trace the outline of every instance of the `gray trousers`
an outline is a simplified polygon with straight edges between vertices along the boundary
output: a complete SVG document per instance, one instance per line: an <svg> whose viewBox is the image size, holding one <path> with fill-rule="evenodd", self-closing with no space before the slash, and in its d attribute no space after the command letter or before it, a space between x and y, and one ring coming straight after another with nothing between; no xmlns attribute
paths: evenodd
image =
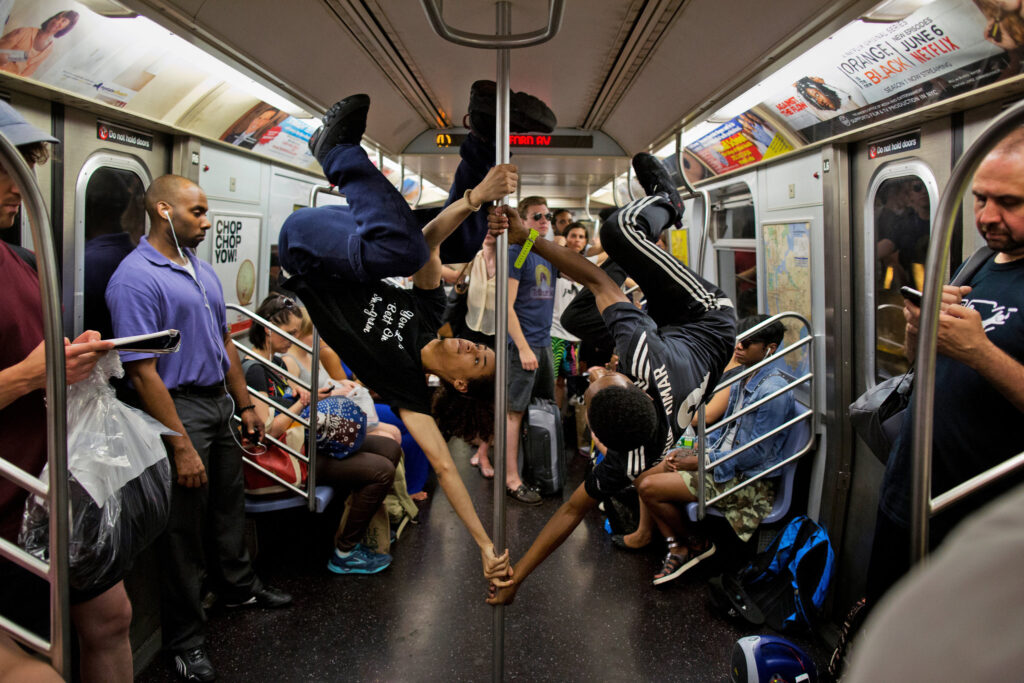
<svg viewBox="0 0 1024 683"><path fill-rule="evenodd" d="M207 472L208 484L198 488L187 488L176 484L177 475L172 456L172 493L168 526L159 540L162 630L164 648L173 651L188 649L204 644L206 616L202 606L203 579L208 576L212 588L227 602L244 601L261 586L252 566L244 540L244 485L240 450L230 434L232 403L226 395L220 398L174 397L177 412Z"/></svg>

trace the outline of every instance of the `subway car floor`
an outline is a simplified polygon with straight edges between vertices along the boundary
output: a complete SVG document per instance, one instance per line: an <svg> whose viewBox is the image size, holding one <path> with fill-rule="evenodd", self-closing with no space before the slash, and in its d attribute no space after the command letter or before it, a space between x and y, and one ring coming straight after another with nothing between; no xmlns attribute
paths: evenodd
<svg viewBox="0 0 1024 683"><path fill-rule="evenodd" d="M281 610L213 608L209 616L207 649L221 681L486 681L492 677L492 608L484 603L486 592L477 549L438 487L421 507L418 524L409 526L392 549L394 563L382 573L371 576L336 576L325 569L331 533L292 533L315 518L300 510L272 513L277 519L259 519L260 551L255 564L264 582L294 594L294 605ZM505 679L529 681L727 681L731 650L738 637L766 631L745 630L714 612L705 581L717 570L712 561L657 589L649 581L661 564L661 551L631 554L613 547L603 527L605 518L595 510L519 590L514 604L505 609ZM555 496L532 508L507 499L507 536L514 560L523 553L563 499ZM453 455L486 529L492 522L492 484L469 465L469 449L461 442L452 442ZM136 679L145 683L176 680L173 667L165 655L160 655ZM807 650L822 671L826 651L807 633L786 636ZM586 461L571 455L565 498L584 476Z"/></svg>

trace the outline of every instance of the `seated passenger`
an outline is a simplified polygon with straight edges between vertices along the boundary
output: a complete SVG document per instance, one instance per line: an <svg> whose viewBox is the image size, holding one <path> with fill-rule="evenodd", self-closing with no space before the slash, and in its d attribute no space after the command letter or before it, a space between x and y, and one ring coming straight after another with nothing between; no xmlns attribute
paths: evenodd
<svg viewBox="0 0 1024 683"><path fill-rule="evenodd" d="M391 564L392 558L387 554L373 552L360 543L374 515L391 488L395 474L395 468L402 454L396 441L383 436L367 434L359 450L340 460L326 455L316 458L316 481L321 485L329 485L340 491L351 491L350 512L344 527L337 536L336 547L327 568L336 574L371 574L381 571ZM296 337L301 325L298 308L291 299L278 295L272 295L262 302L255 314ZM245 365L246 382L248 386L280 403L285 399L289 388L286 378L264 364L249 360ZM283 368L284 364L276 354L288 350L291 343L287 338L254 322L248 333L254 349L264 358ZM253 401L256 413L266 426L266 433L297 449L302 447L301 441L297 444L285 439L285 433L293 421L292 417L283 411L273 416L270 407L262 401ZM288 407L298 413L311 402L308 391L300 390L298 399ZM331 389L324 386L323 395L329 395Z"/></svg>
<svg viewBox="0 0 1024 683"><path fill-rule="evenodd" d="M578 253L539 239L532 247L557 268L594 293L595 303L613 337L624 374L592 367L591 384L585 395L589 425L597 438L608 448L607 454L553 516L515 568L511 586L492 591L491 604L508 604L528 575L563 542L599 500L628 487L635 477L651 467L688 427L698 406L711 395L734 347L736 321L732 302L720 291L654 244L665 227L682 219L682 201L662 164L649 154L639 154L632 160L639 180L649 195L626 205L606 220L600 234L607 253L647 292L648 312L637 309L606 273ZM530 235L514 210L498 206L490 215L492 230L508 229L510 242L524 244Z"/></svg>
<svg viewBox="0 0 1024 683"><path fill-rule="evenodd" d="M658 585L673 580L715 552L715 544L694 534L684 520L685 512L680 506L697 500L697 457L693 449L674 449L667 454L663 461L636 479L641 500L666 540L668 551L662 569L653 577L653 584ZM713 463L729 457L733 452L792 418L794 401L790 390L707 435L708 459ZM720 494L780 462L784 457L785 432L780 432L740 453L709 472L705 480L705 494L709 499ZM765 477L715 503L740 539L745 542L751 537L761 520L771 512L774 496L772 477ZM727 416L765 398L788 384L786 378L771 364L730 386ZM735 356L744 368L749 368L773 354L783 339L785 327L777 322L736 343ZM765 320L768 316L754 315L743 319L738 326L741 333Z"/></svg>
<svg viewBox="0 0 1024 683"><path fill-rule="evenodd" d="M399 416L425 452L450 502L480 549L486 578L504 578L508 569L508 552L498 555L480 521L431 412L431 393L424 375L431 372L442 380L444 394L465 404L457 408L446 402L441 418L478 414L477 423L490 423L495 358L492 350L457 338L441 340L436 337L446 298L440 285L441 245L450 235L467 249L463 257L445 257L449 262L468 261L480 246L488 226L479 215L466 220L485 203L514 193L518 179L514 166L489 167L494 159L493 145L480 136L488 117L494 122L495 84L474 83L470 104L471 133L459 150L462 156L447 207L422 229L403 197L373 164L359 144L365 128L369 97L356 94L335 104L324 118L325 125L310 138L310 148L329 178L346 196L349 205L301 209L287 217L279 236L281 265L294 276L285 285L302 299L320 333L365 384L398 409ZM523 105L551 114L540 101L517 92L512 98L512 124L534 130L547 124L528 114ZM414 287L408 291L387 284L383 278L412 274Z"/></svg>
<svg viewBox="0 0 1024 683"><path fill-rule="evenodd" d="M348 379L340 359L334 351L321 339L320 344L320 359L318 379L318 387L330 387L329 395L349 397L357 403L367 416L366 434L376 434L401 442L401 432L397 427L380 421L369 393L357 382ZM288 350L280 355L286 369L306 383L311 383L312 354L296 344L291 344ZM301 321L297 338L302 342L311 347L313 342L313 324L304 308L298 307L298 311ZM325 368L329 364L336 369L333 375ZM301 387L293 386L296 390Z"/></svg>

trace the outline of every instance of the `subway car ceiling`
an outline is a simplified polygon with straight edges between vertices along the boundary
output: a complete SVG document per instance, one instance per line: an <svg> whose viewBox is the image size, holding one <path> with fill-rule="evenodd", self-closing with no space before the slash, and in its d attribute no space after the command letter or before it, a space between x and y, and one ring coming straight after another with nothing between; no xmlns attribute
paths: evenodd
<svg viewBox="0 0 1024 683"><path fill-rule="evenodd" d="M366 138L394 171L403 163L408 175L425 179L424 203L442 199L458 161L457 146L471 82L495 75L495 51L456 46L435 34L420 3L413 0L297 0L285 4L263 0L14 0L3 33L20 26L38 26L54 13L73 8L81 14L73 33L56 41L52 56L26 79L0 72L2 86L33 91L151 130L181 132L246 148L316 174L319 168L300 142L316 126L315 118L340 96L365 91L373 100ZM544 98L560 119L554 140L587 138L583 147L513 147L523 194L544 193L553 205L581 206L589 194L598 205L616 202L610 184L626 172L631 154L648 148L668 156L680 131L689 152L683 164L698 170L694 182L821 141L840 132L804 112L794 112L766 86L793 90L795 107L809 107L808 77L850 98L835 82L853 94L847 107L885 104L888 100L855 87L872 65L858 64L860 74L841 73L839 59L867 57L898 30L911 36L931 27L934 14L943 26L960 26L964 34L931 37L935 51L958 40L966 57L949 68L963 70L998 50L983 39L985 16L972 0L887 0L736 2L716 0L567 0L558 36L545 44L511 51L511 86ZM904 127L986 95L967 81L955 101L930 99L870 120L871 133ZM494 2L451 0L442 4L444 20L455 29L493 35ZM745 146L755 149L754 134L739 131L743 112L761 125L765 141L754 156L722 155L722 133L732 126ZM512 32L540 29L547 23L549 0L513 1ZM893 56L915 69L894 92L900 96L927 81L906 47L896 46ZM253 140L246 127L260 117L269 119ZM1019 77L1014 85L1001 84L1001 94L1020 91Z"/></svg>

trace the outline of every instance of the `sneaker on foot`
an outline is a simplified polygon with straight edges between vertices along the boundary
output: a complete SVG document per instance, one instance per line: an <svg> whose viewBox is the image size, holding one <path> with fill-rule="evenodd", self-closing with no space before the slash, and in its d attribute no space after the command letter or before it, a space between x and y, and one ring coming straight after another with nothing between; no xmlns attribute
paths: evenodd
<svg viewBox="0 0 1024 683"><path fill-rule="evenodd" d="M649 197L659 195L666 200L674 212L673 221L678 227L685 210L683 202L676 187L663 163L649 153L637 153L632 160L632 165L638 181Z"/></svg>
<svg viewBox="0 0 1024 683"><path fill-rule="evenodd" d="M375 553L358 543L354 548L343 557L341 552L336 548L328 563L328 569L332 572L338 574L375 574L387 568L392 563L392 556L384 553Z"/></svg>
<svg viewBox="0 0 1024 683"><path fill-rule="evenodd" d="M557 119L549 107L541 100L524 92L510 92L510 114L509 125L511 133L533 132L552 133L557 123ZM472 130L478 134L485 132L476 128L479 126L484 126L489 120L493 131L493 122L496 115L496 82L488 80L478 80L471 86L469 109L469 118Z"/></svg>
<svg viewBox="0 0 1024 683"><path fill-rule="evenodd" d="M519 502L529 505L539 505L542 501L541 496L534 490L528 487L524 484L520 484L516 489L506 488L507 495Z"/></svg>
<svg viewBox="0 0 1024 683"><path fill-rule="evenodd" d="M175 654L173 658L174 665L179 678L188 681L196 681L207 682L216 680L216 673L203 647L199 646Z"/></svg>
<svg viewBox="0 0 1024 683"><path fill-rule="evenodd" d="M370 105L370 97L364 94L357 94L345 98L334 104L322 118L323 125L311 135L308 148L322 166L327 153L340 144L358 144L365 130L367 113Z"/></svg>

